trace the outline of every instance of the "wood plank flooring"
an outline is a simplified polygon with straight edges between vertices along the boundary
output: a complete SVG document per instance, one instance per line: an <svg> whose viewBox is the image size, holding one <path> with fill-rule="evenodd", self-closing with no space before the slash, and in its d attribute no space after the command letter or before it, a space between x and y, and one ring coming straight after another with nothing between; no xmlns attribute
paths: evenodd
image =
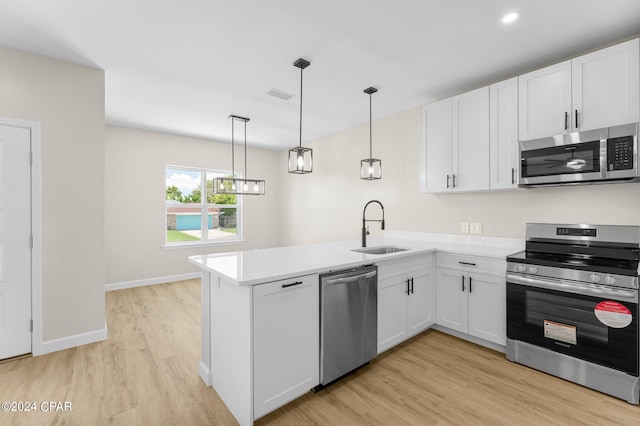
<svg viewBox="0 0 640 426"><path fill-rule="evenodd" d="M237 423L212 388L206 388L197 374L200 351L200 288L199 279L180 282L111 292L106 293L107 319L109 337L106 341L41 356L14 360L0 364L0 401L68 401L73 404L70 412L21 412L0 412L0 425L232 425ZM369 364L343 380L316 394L310 393L255 422L259 425L634 425L640 424L640 407L507 361L503 354L463 341L436 331L427 331L378 357Z"/></svg>

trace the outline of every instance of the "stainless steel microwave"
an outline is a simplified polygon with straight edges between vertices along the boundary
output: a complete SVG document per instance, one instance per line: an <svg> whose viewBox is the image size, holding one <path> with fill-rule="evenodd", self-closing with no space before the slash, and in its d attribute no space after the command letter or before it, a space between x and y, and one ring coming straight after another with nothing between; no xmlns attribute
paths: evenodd
<svg viewBox="0 0 640 426"><path fill-rule="evenodd" d="M576 133L570 133L558 136L519 142L520 164L519 187L526 187L627 182L640 182L638 171L638 123Z"/></svg>

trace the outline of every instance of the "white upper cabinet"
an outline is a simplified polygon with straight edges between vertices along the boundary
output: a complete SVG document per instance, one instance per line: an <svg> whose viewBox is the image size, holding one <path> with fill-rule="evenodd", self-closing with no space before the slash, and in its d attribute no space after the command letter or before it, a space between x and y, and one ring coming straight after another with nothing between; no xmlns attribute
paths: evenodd
<svg viewBox="0 0 640 426"><path fill-rule="evenodd" d="M561 63L519 76L519 140L525 140L534 139L561 134L570 130L571 91L571 61Z"/></svg>
<svg viewBox="0 0 640 426"><path fill-rule="evenodd" d="M432 193L458 191L489 190L489 87L484 87L479 89L425 106L422 111L423 141L423 162L422 191Z"/></svg>
<svg viewBox="0 0 640 426"><path fill-rule="evenodd" d="M638 38L634 40L579 57L572 61L573 107L573 129L583 131L640 121L640 92L639 88L640 80L640 43Z"/></svg>
<svg viewBox="0 0 640 426"><path fill-rule="evenodd" d="M450 98L427 105L422 108L422 119L420 181L422 192L435 193L517 188L519 167L518 141L535 139L632 123L640 121L640 38L629 41Z"/></svg>
<svg viewBox="0 0 640 426"><path fill-rule="evenodd" d="M640 121L640 100L639 81L640 51L638 38L608 48L519 76L519 140L527 140L558 135L569 132L583 131Z"/></svg>
<svg viewBox="0 0 640 426"><path fill-rule="evenodd" d="M508 189L517 187L519 162L518 149L518 81L516 77L489 86L490 148L490 189Z"/></svg>
<svg viewBox="0 0 640 426"><path fill-rule="evenodd" d="M483 87L452 98L452 124L453 128L452 135L452 190L457 191L489 190L489 87Z"/></svg>
<svg viewBox="0 0 640 426"><path fill-rule="evenodd" d="M451 155L452 151L451 144L451 99L446 99L425 106L422 111L423 146L422 157L423 164L422 169L422 191L431 193L446 192L450 191L451 181Z"/></svg>

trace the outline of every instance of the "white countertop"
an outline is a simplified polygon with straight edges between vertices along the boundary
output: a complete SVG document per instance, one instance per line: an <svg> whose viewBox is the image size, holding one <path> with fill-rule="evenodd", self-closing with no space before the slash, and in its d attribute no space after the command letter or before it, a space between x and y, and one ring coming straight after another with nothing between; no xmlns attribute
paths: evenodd
<svg viewBox="0 0 640 426"><path fill-rule="evenodd" d="M253 285L292 277L353 267L416 254L438 251L488 257L503 258L524 248L524 241L515 239L436 234L429 234L386 231L384 238L370 238L367 242L368 247L390 245L409 249L401 252L379 255L355 252L350 250L361 248L361 241L346 241L306 245L190 256L189 261L207 271L221 275L240 285Z"/></svg>

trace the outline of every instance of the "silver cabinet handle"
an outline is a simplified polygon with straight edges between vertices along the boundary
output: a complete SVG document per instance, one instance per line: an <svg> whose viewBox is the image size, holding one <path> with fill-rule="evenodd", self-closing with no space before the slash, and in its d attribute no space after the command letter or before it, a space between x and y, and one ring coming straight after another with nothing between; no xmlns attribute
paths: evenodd
<svg viewBox="0 0 640 426"><path fill-rule="evenodd" d="M515 184L515 168L512 168L511 170L512 184Z"/></svg>
<svg viewBox="0 0 640 426"><path fill-rule="evenodd" d="M452 187L455 188L456 188L456 174L453 174L453 178L452 180L453 184Z"/></svg>
<svg viewBox="0 0 640 426"><path fill-rule="evenodd" d="M565 121L564 129L567 130L568 128L568 123L569 113L567 112L565 112L564 123Z"/></svg>
<svg viewBox="0 0 640 426"><path fill-rule="evenodd" d="M579 125L578 122L578 111L576 108L575 113L575 128L577 129Z"/></svg>
<svg viewBox="0 0 640 426"><path fill-rule="evenodd" d="M287 284L282 284L282 288L286 288L302 284L304 282L300 281L296 281L298 282L295 282Z"/></svg>
<svg viewBox="0 0 640 426"><path fill-rule="evenodd" d="M448 173L446 176L446 188L449 188L450 186L449 182L450 178L450 176Z"/></svg>
<svg viewBox="0 0 640 426"><path fill-rule="evenodd" d="M462 265L475 266L476 266L476 263L460 261L458 263Z"/></svg>

